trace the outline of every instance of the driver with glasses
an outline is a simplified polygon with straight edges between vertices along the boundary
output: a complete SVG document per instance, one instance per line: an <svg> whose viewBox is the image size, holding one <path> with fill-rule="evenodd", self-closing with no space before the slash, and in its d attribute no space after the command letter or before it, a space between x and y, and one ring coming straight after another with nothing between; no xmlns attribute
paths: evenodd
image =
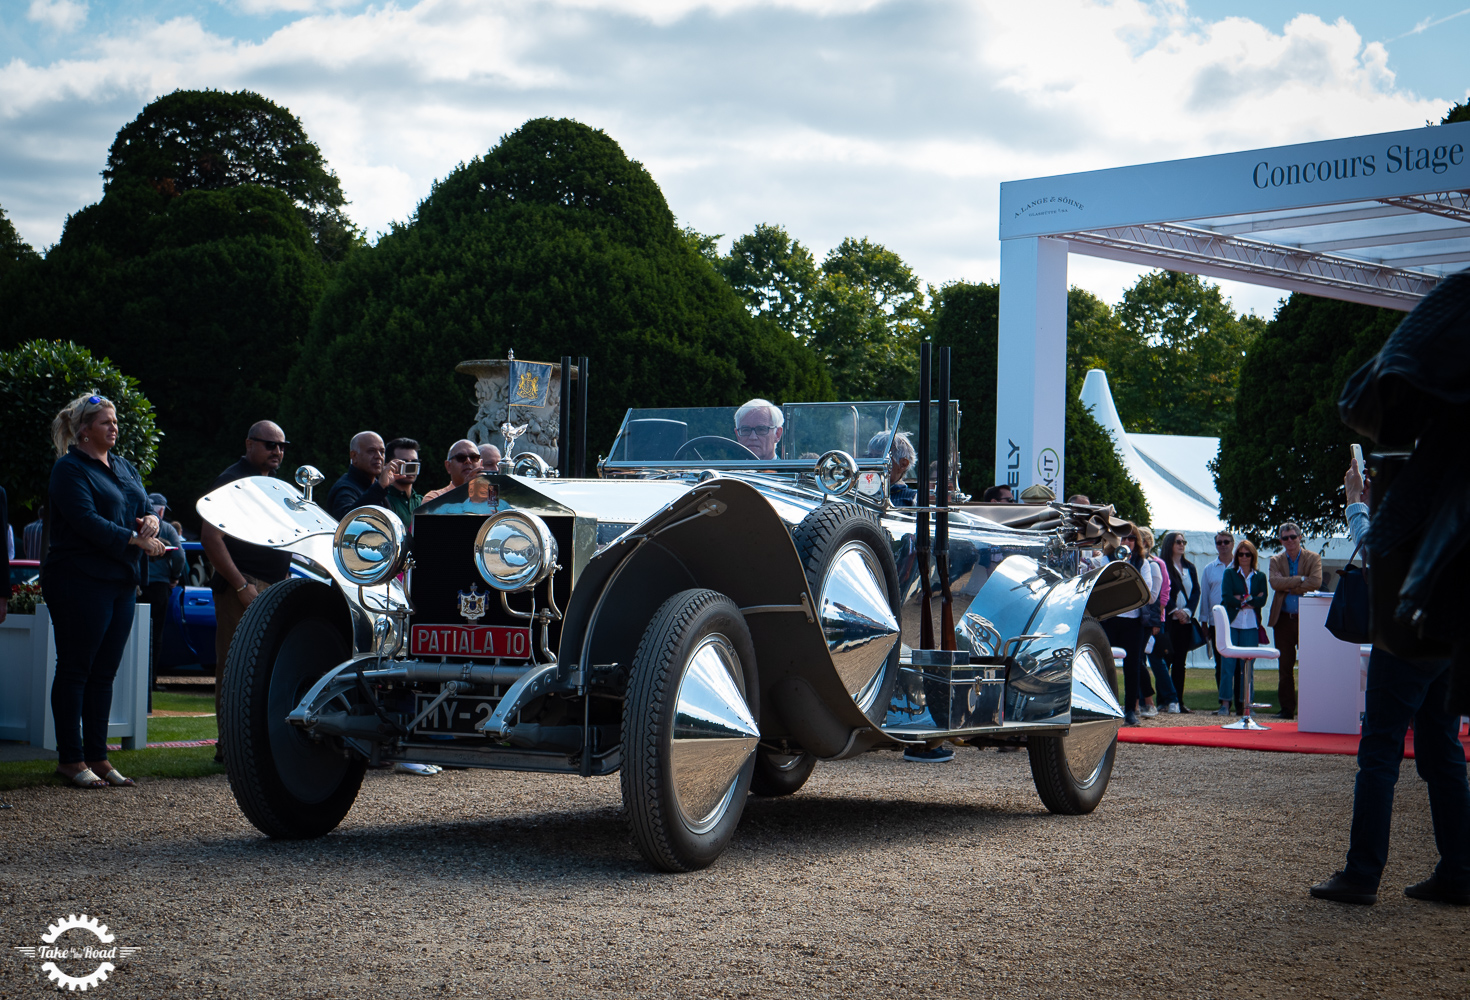
<svg viewBox="0 0 1470 1000"><path fill-rule="evenodd" d="M777 459L777 446L783 435L784 416L779 407L765 399L755 398L740 407L735 413L735 435L738 442L752 452L758 460L768 461Z"/></svg>

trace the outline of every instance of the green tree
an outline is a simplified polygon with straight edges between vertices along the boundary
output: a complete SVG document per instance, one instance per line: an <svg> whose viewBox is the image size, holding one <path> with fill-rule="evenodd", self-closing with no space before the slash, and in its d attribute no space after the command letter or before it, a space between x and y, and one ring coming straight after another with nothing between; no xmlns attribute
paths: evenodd
<svg viewBox="0 0 1470 1000"><path fill-rule="evenodd" d="M116 189L69 218L62 236L22 289L13 281L0 317L0 345L38 337L63 337L110 357L120 368L139 378L142 391L158 405L158 426L167 436L154 484L188 517L195 497L238 455L246 428L256 420L278 416L281 383L299 351L312 310L325 287L326 269L297 207L279 190L248 185L224 190L194 190L174 197L148 188Z"/></svg>
<svg viewBox="0 0 1470 1000"><path fill-rule="evenodd" d="M840 399L901 399L913 396L918 368L918 350L930 318L917 276L897 254L866 239L847 238L824 259L814 297L813 328L807 341L829 370Z"/></svg>
<svg viewBox="0 0 1470 1000"><path fill-rule="evenodd" d="M1294 520L1309 533L1332 534L1342 529L1341 486L1351 443L1370 445L1347 429L1338 418L1337 400L1347 377L1378 351L1405 314L1401 312L1293 293L1254 343L1241 371L1233 421L1224 430L1214 468L1223 519L1256 541L1270 535L1282 520Z"/></svg>
<svg viewBox="0 0 1470 1000"><path fill-rule="evenodd" d="M717 270L736 291L754 316L768 319L793 336L807 338L812 330L813 292L819 280L819 274L813 254L781 226L763 223L757 225L754 231L735 240L728 255L718 259Z"/></svg>
<svg viewBox="0 0 1470 1000"><path fill-rule="evenodd" d="M386 435L412 434L432 455L466 432L476 408L472 382L453 370L461 360L506 356L552 361L565 354L590 357L589 460L608 447L627 407L737 404L755 395L786 401L831 398L831 383L810 351L771 323L753 319L688 235L680 232L653 178L604 133L570 120L531 120L488 151L435 184L412 218L342 264L314 316L310 338L288 381L283 421L298 448L296 460L311 459L326 469L341 468L349 435L370 425Z"/></svg>
<svg viewBox="0 0 1470 1000"><path fill-rule="evenodd" d="M1112 312L1096 311L1077 327L1076 344L1069 344L1069 355L1082 370L1095 366L1108 372L1120 418L1131 432L1218 436L1232 411L1239 369L1249 344L1265 325L1258 316L1237 316L1218 288L1194 275L1156 270L1141 277Z"/></svg>
<svg viewBox="0 0 1470 1000"><path fill-rule="evenodd" d="M217 191L252 185L276 189L286 194L299 208L322 253L329 260L338 260L359 237L342 210L346 204L339 181L294 114L259 94L243 90L232 93L209 90L178 90L149 104L137 118L119 131L110 149L103 174L106 191L139 183L171 197L198 190Z"/></svg>
<svg viewBox="0 0 1470 1000"><path fill-rule="evenodd" d="M23 240L13 224L6 215L4 209L0 207L0 281L12 270L26 263L38 260L39 256L33 248Z"/></svg>
<svg viewBox="0 0 1470 1000"><path fill-rule="evenodd" d="M1470 121L1470 100L1459 102L1449 108L1439 124L1448 124L1467 121Z"/></svg>
<svg viewBox="0 0 1470 1000"><path fill-rule="evenodd" d="M97 359L87 349L70 342L34 340L0 353L0 409L6 416L8 438L4 462L0 464L0 483L9 495L11 524L24 524L21 509L32 511L45 501L52 467L57 457L51 442L51 423L63 406L85 392L96 392L114 402L120 423L117 450L147 477L155 465L161 433L156 429L151 403L139 392L137 380L123 374L107 358Z"/></svg>
<svg viewBox="0 0 1470 1000"><path fill-rule="evenodd" d="M956 282L941 287L934 295L933 343L952 347L951 385L953 396L961 401L963 414L959 441L962 466L961 486L975 497L998 481L995 465L995 448L998 326L1000 287L995 284ZM1113 504L1122 516L1147 524L1150 516L1140 486L1127 474L1110 437L1079 400L1083 369L1068 361L1065 438L1066 442L1064 496L1082 493L1097 502ZM1112 311L1092 294L1073 287L1068 294L1069 353L1094 325L1109 320Z"/></svg>

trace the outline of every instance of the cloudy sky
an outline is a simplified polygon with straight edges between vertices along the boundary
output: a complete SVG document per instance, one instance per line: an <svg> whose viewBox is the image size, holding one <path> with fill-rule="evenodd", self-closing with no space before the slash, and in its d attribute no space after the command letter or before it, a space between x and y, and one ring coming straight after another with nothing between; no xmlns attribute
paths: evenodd
<svg viewBox="0 0 1470 1000"><path fill-rule="evenodd" d="M780 223L820 255L847 236L867 236L896 250L930 283L998 278L997 199L1001 180L1420 126L1468 94L1469 2L1337 0L978 0L942 2L843 0L431 0L371 4L340 0L173 0L168 6L131 0L0 0L0 203L29 242L43 249L57 239L66 215L101 196L101 171L113 134L149 101L176 88L253 89L296 112L343 181L353 218L372 235L409 216L435 180L532 116L569 116L605 130L652 172L682 223L729 239L762 222ZM1138 269L1073 255L1070 280L1114 302ZM1270 313L1279 292L1226 283L1236 306Z"/></svg>

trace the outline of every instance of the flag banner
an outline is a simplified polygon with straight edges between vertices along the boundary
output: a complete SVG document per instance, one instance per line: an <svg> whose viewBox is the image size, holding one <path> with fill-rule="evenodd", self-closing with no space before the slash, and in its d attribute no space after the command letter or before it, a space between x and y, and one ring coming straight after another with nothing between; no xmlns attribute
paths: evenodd
<svg viewBox="0 0 1470 1000"><path fill-rule="evenodd" d="M553 365L514 360L509 363L509 401L512 406L542 407L547 406Z"/></svg>

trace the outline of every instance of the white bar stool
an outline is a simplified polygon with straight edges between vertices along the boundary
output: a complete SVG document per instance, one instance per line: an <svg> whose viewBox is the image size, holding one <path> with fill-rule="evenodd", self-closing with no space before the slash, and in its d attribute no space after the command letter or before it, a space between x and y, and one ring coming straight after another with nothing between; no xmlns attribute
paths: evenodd
<svg viewBox="0 0 1470 1000"><path fill-rule="evenodd" d="M1230 641L1229 620L1225 607L1216 604L1212 609L1212 617L1215 627L1217 649L1222 658L1245 661L1241 679L1244 690L1239 692L1243 710L1242 718L1236 722L1222 725L1223 729L1266 731L1270 728L1255 722L1251 715L1251 702L1253 695L1253 665L1249 661L1256 659L1277 659L1280 655L1279 650L1268 646L1244 647L1235 645Z"/></svg>

